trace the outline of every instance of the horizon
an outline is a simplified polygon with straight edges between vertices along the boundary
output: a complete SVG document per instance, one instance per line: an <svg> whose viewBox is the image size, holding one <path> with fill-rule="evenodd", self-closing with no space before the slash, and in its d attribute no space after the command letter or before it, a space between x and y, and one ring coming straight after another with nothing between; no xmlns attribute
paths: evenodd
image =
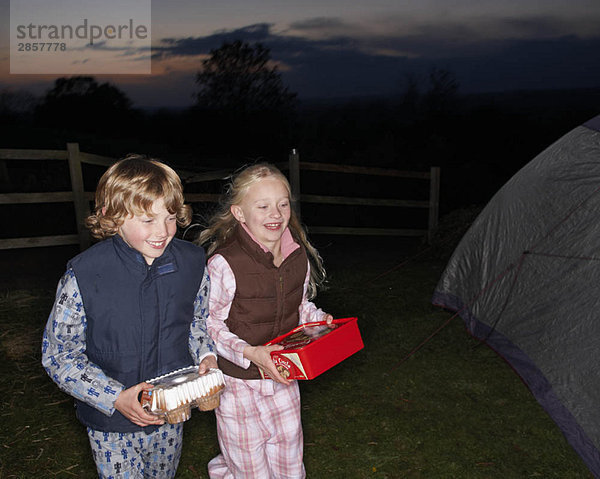
<svg viewBox="0 0 600 479"><path fill-rule="evenodd" d="M123 91L138 109L183 109L193 105L194 77L204 59L224 42L239 39L251 44L261 43L268 48L285 85L304 102L400 96L410 77L422 83L433 68L450 71L459 83L461 95L525 91L600 88L600 34L595 26L600 22L600 4L591 0L554 0L535 5L511 0L500 5L490 0L476 2L461 0L448 7L443 0L398 3L390 0L379 0L368 5L351 1L327 0L313 4L295 1L287 2L285 8L273 0L229 0L209 7L200 2L185 0L170 2L155 0L152 4L152 73L148 75L113 75L91 74L99 83L108 82ZM9 0L0 0L0 33L0 89L26 90L39 97L51 88L56 78L75 76L79 73L47 75L9 74L8 34ZM47 5L66 4L72 0L51 0ZM141 49L136 53L141 60L148 52Z"/></svg>

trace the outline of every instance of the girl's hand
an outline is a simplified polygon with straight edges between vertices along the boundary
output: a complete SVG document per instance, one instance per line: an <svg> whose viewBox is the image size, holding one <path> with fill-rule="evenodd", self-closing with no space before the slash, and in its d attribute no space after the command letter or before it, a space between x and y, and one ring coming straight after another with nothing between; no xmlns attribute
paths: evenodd
<svg viewBox="0 0 600 479"><path fill-rule="evenodd" d="M150 384L143 382L122 391L117 398L114 404L115 408L128 419L135 424L143 427L151 425L160 425L164 424L164 419L158 416L148 413L141 405L138 399L139 393L146 390L150 390L154 387Z"/></svg>
<svg viewBox="0 0 600 479"><path fill-rule="evenodd" d="M332 329L336 328L336 325L332 323L333 319L334 319L332 315L330 314L326 314L323 318L324 321L326 321L327 326Z"/></svg>
<svg viewBox="0 0 600 479"><path fill-rule="evenodd" d="M275 381L282 384L289 385L293 382L285 378L280 374L272 360L270 353L274 351L282 350L284 346L278 345L262 346L248 346L244 349L243 356L255 364L271 377Z"/></svg>
<svg viewBox="0 0 600 479"><path fill-rule="evenodd" d="M218 366L216 358L212 355L207 355L209 356L205 357L199 365L198 370L198 374L201 375L205 374L212 368L216 369L219 367Z"/></svg>

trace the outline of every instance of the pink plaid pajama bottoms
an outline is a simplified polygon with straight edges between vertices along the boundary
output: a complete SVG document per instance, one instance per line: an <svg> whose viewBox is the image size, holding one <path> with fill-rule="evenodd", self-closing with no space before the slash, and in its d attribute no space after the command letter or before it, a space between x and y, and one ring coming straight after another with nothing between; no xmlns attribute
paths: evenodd
<svg viewBox="0 0 600 479"><path fill-rule="evenodd" d="M274 395L265 395L247 384L251 382L257 384L266 380L246 381L226 376L226 387L222 394L220 407L215 410L217 421L217 430L221 453L209 462L208 467L210 479L300 479L306 477L303 462L303 435L300 414L300 395L297 381L289 386L274 383Z"/></svg>

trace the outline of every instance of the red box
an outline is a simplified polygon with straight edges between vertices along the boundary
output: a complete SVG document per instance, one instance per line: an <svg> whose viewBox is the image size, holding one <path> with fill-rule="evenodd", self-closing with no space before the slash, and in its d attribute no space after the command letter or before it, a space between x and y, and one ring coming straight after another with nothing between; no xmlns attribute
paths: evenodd
<svg viewBox="0 0 600 479"><path fill-rule="evenodd" d="M312 379L341 362L364 347L363 342L357 324L357 318L345 318L333 320L337 327L331 330L324 321L303 324L265 344L266 345L280 344L284 346L283 350L271 352L271 356L279 371L283 376L289 379ZM263 371L259 369L263 378L270 378Z"/></svg>

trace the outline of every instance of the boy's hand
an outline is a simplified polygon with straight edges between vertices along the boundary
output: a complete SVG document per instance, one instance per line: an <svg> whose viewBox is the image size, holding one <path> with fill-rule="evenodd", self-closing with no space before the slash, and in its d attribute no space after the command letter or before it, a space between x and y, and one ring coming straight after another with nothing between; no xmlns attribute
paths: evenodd
<svg viewBox="0 0 600 479"><path fill-rule="evenodd" d="M199 365L198 370L198 375L202 375L206 373L212 368L216 369L218 368L217 359L212 355L207 355L209 356L205 357Z"/></svg>
<svg viewBox="0 0 600 479"><path fill-rule="evenodd" d="M265 346L247 346L244 350L244 356L255 364L271 377L273 380L282 384L288 385L292 384L292 381L285 378L280 374L272 360L270 353L273 351L277 351L283 349L283 346L276 344L275 345Z"/></svg>
<svg viewBox="0 0 600 479"><path fill-rule="evenodd" d="M114 404L115 408L128 419L135 424L140 426L159 425L164 424L164 419L158 416L148 413L141 405L138 399L139 394L144 390L149 390L153 388L153 385L143 382L122 391L117 398Z"/></svg>

